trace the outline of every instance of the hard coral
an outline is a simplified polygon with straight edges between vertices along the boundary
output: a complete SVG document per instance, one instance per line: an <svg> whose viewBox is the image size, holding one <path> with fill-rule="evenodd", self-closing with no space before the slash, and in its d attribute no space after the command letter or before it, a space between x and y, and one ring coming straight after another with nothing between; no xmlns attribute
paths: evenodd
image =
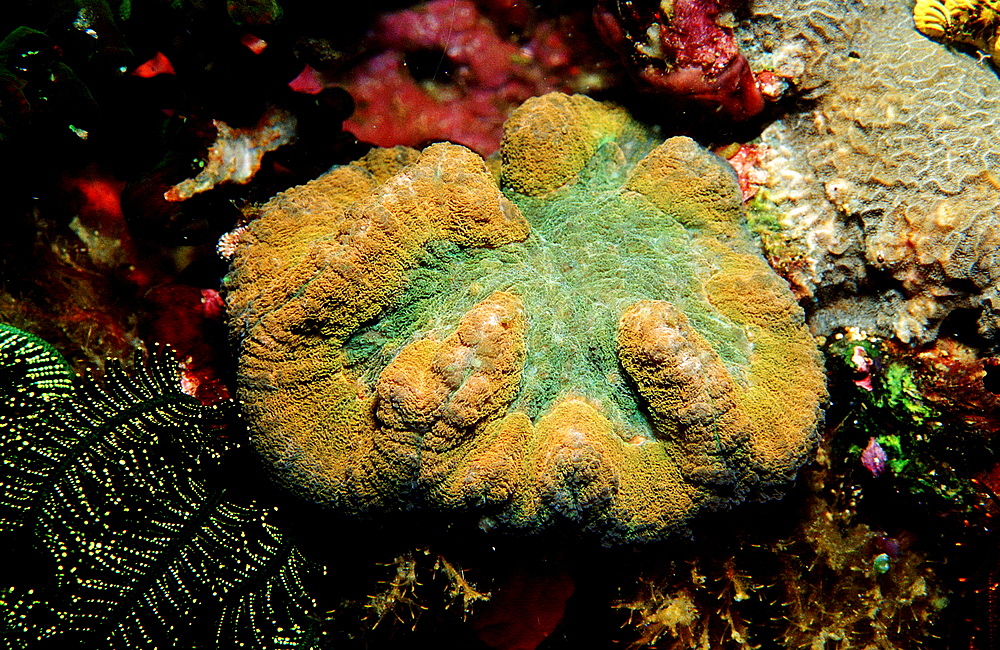
<svg viewBox="0 0 1000 650"><path fill-rule="evenodd" d="M351 512L419 507L478 512L484 523L534 531L561 522L611 541L663 539L702 509L730 505L786 479L806 460L814 444L819 403L826 395L820 360L792 295L757 253L744 227L739 188L729 166L685 137L661 141L620 109L582 97L554 94L527 101L506 124L499 188L480 158L462 146L436 143L419 154L409 149L381 150L274 198L240 236L227 284L232 333L239 350L239 393L258 446L284 480L320 501Z"/></svg>
<svg viewBox="0 0 1000 650"><path fill-rule="evenodd" d="M998 49L998 36L1000 36L1000 6L995 2L976 0L918 0L913 9L914 24L920 32L934 39L971 45L991 56L994 62L1000 66L1000 49Z"/></svg>
<svg viewBox="0 0 1000 650"><path fill-rule="evenodd" d="M874 0L852 4L768 0L753 4L755 32L751 37L763 47L747 53L753 63L793 77L796 87L808 93L808 103L769 126L761 136L769 148L763 165L772 173L767 194L784 213L785 236L801 245L788 248L806 253L796 281L817 298L811 325L816 333L829 334L839 327L858 326L880 334L920 343L934 340L941 322L957 308L981 309L980 332L994 336L1000 329L998 209L1000 205L1000 142L993 136L995 116L1000 110L1000 81L993 70L924 37L915 28L905 5L891 0Z"/></svg>
<svg viewBox="0 0 1000 650"><path fill-rule="evenodd" d="M338 81L355 99L356 110L344 127L360 139L382 146L420 146L429 141L446 140L462 144L486 157L496 151L502 136L502 125L512 110L529 97L556 90L589 91L606 84L598 62L593 59L594 49L572 17L541 22L525 35L523 45L502 36L471 0L433 0L405 10L382 15L367 38L375 54Z"/></svg>
<svg viewBox="0 0 1000 650"><path fill-rule="evenodd" d="M594 12L595 23L608 45L617 50L628 63L642 85L648 90L716 109L729 119L744 120L759 114L764 106L764 100L753 73L737 45L730 22L731 18L720 0L664 0L657 5L651 2L612 2L608 0L598 0Z"/></svg>

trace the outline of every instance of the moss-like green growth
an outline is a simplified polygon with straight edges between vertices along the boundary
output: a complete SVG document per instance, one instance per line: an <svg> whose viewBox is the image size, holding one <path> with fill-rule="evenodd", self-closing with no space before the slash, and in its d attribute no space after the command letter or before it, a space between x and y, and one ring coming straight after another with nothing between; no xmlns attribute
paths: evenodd
<svg viewBox="0 0 1000 650"><path fill-rule="evenodd" d="M936 410L924 400L917 385L915 374L913 369L900 360L889 363L885 368L881 378L881 389L874 397L874 404L880 408L891 409L898 417L910 419L915 426L922 426L928 424L937 414Z"/></svg>
<svg viewBox="0 0 1000 650"><path fill-rule="evenodd" d="M787 245L787 240L783 235L784 228L781 222L781 215L780 208L769 198L768 191L764 188L760 188L747 204L747 228L759 238L765 251L777 253L781 248Z"/></svg>
<svg viewBox="0 0 1000 650"><path fill-rule="evenodd" d="M844 414L834 447L835 452L856 460L860 468L862 452L873 438L885 453L889 479L911 493L965 510L980 502L982 497L971 480L992 463L993 456L985 432L969 425L955 413L948 413L931 396L942 372L932 364L921 362L916 350L854 330L831 337L826 347L834 373L851 380L837 387Z"/></svg>

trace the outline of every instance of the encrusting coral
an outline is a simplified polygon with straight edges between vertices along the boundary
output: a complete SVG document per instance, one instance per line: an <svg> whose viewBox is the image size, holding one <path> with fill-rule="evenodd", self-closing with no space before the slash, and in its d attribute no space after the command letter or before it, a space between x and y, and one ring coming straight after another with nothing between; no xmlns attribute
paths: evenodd
<svg viewBox="0 0 1000 650"><path fill-rule="evenodd" d="M769 150L763 165L772 174L766 193L779 209L789 244L777 266L791 267L801 293L817 299L809 320L814 333L827 335L841 327L858 326L883 336L894 335L905 342L926 343L934 339L943 320L958 309L981 310L978 326L982 335L995 336L1000 325L998 234L997 216L1000 205L1000 141L994 135L995 116L1000 109L1000 82L993 68L918 33L906 3L889 0L865 0L855 3L769 0L753 3L750 36L756 47L744 49L754 68L771 68L790 79L804 100L797 109L768 126L760 137Z"/></svg>
<svg viewBox="0 0 1000 650"><path fill-rule="evenodd" d="M226 287L232 335L239 352L239 397L258 447L284 481L313 498L352 513L424 507L477 513L482 524L534 531L562 522L610 542L664 538L701 510L731 505L791 478L813 449L820 402L826 397L821 361L791 293L756 251L744 226L739 187L729 165L685 137L661 140L618 108L578 96L552 94L527 101L508 121L501 154L500 188L480 157L458 144L434 144L420 153L404 148L380 150L272 199L237 239Z"/></svg>

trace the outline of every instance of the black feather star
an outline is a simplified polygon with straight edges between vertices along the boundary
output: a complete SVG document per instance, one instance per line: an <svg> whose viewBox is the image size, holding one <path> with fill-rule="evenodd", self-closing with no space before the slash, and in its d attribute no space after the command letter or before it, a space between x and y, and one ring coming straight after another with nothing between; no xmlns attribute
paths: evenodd
<svg viewBox="0 0 1000 650"><path fill-rule="evenodd" d="M114 369L101 383L79 379L55 349L28 333L0 323L0 548L13 549L0 576L0 634L9 648L324 648L324 614L303 585L324 569L309 562L270 520L275 508L231 498L226 487L212 480L227 446L214 432L229 405L208 407L181 391L177 363L165 354L144 363L135 375ZM12 572L11 563L25 563Z"/></svg>

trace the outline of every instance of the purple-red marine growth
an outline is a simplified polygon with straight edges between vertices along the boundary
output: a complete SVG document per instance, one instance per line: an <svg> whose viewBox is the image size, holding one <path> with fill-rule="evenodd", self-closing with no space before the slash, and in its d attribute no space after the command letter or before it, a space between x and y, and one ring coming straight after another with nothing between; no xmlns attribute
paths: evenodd
<svg viewBox="0 0 1000 650"><path fill-rule="evenodd" d="M695 104L712 107L731 119L738 121L751 118L763 111L764 99L750 66L738 47L730 24L731 18L722 0L663 0L657 4L648 0L597 0L594 11L595 25L606 43L621 55L632 72L647 90L677 97Z"/></svg>

